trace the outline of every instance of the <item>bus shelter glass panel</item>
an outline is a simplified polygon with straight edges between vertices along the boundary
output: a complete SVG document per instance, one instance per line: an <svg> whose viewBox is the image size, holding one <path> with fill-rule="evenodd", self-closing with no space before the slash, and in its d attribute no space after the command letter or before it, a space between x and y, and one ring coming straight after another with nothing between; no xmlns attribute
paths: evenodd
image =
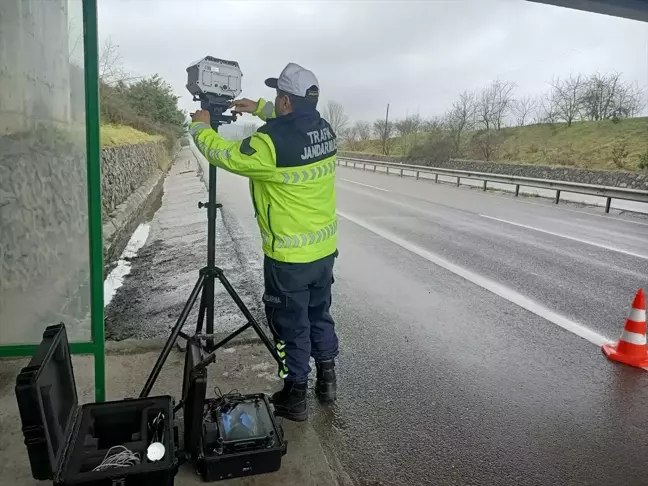
<svg viewBox="0 0 648 486"><path fill-rule="evenodd" d="M81 0L0 0L0 346L39 343L45 326L62 322L67 326L70 341L91 342L86 152L83 24Z"/></svg>

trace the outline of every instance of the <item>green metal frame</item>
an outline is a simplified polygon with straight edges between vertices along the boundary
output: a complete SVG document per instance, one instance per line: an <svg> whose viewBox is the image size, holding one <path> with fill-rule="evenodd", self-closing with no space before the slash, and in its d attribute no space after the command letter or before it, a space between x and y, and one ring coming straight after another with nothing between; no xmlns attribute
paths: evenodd
<svg viewBox="0 0 648 486"><path fill-rule="evenodd" d="M97 402L104 401L106 392L105 375L105 338L103 308L103 260L101 198L101 167L98 57L97 9L96 0L82 0L83 12L84 59L85 87L86 129L87 173L90 273L91 311L91 342L74 342L70 346L72 354L90 354L94 355L95 380L95 398ZM0 346L0 357L24 357L33 356L37 348L36 344Z"/></svg>

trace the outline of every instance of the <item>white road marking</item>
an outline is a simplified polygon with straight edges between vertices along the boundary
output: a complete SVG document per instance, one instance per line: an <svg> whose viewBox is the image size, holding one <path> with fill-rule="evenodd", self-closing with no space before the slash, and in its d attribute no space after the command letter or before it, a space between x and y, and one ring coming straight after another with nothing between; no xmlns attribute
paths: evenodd
<svg viewBox="0 0 648 486"><path fill-rule="evenodd" d="M377 190L385 192L391 192L391 190L385 189L370 185L359 182L346 179L339 179L345 182L347 182L359 185Z"/></svg>
<svg viewBox="0 0 648 486"><path fill-rule="evenodd" d="M648 223L630 220L605 214L597 214L585 211L562 207L556 205L552 205L528 201L525 201L521 199L514 200L520 203L538 206L558 211L565 211L577 213L606 219L609 221L617 221L639 225L644 226L648 226ZM602 206L594 206L597 207L604 207ZM622 211L628 211L620 209Z"/></svg>
<svg viewBox="0 0 648 486"><path fill-rule="evenodd" d="M129 240L115 268L109 273L104 282L104 308L110 303L116 294L117 290L122 286L125 276L129 274L131 270L131 266L130 259L134 258L147 241L150 230L150 224L146 223L138 226Z"/></svg>
<svg viewBox="0 0 648 486"><path fill-rule="evenodd" d="M480 215L481 217L512 225L562 238L586 244L611 251L612 251L639 258L648 260L648 256L639 254L621 249L616 247L606 245L558 233L523 224L510 221L481 214Z"/></svg>
<svg viewBox="0 0 648 486"><path fill-rule="evenodd" d="M512 289L455 264L396 235L387 230L378 227L360 218L338 211L338 215L376 234L433 263L502 298L598 346L611 342L610 339L583 325L573 321L547 308Z"/></svg>

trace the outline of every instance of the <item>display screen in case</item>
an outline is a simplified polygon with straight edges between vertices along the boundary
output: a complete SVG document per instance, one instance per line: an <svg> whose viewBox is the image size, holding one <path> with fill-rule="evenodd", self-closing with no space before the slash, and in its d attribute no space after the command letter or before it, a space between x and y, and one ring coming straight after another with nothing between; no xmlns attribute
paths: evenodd
<svg viewBox="0 0 648 486"><path fill-rule="evenodd" d="M183 385L185 438L185 448L192 459L198 473L206 481L213 481L273 472L278 471L281 466L282 457L286 454L287 446L281 426L276 421L266 394L242 395L238 394L206 399L207 377L206 368L195 368L202 360L202 349L199 342L193 339L188 341Z"/></svg>

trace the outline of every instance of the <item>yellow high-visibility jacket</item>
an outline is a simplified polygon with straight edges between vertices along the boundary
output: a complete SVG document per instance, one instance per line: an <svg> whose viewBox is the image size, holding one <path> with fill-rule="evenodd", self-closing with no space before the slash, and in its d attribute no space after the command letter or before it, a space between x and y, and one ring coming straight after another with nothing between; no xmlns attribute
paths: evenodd
<svg viewBox="0 0 648 486"><path fill-rule="evenodd" d="M328 122L322 118L317 111L292 113L275 118L272 103L261 99L254 114L267 122L257 132L242 141L231 142L224 139L208 125L198 122L191 123L189 129L196 145L210 163L218 167L250 179L250 193L262 239L264 252L268 257L281 262L300 263L312 262L333 254L337 249L337 230L335 178L337 143L336 136Z"/></svg>

